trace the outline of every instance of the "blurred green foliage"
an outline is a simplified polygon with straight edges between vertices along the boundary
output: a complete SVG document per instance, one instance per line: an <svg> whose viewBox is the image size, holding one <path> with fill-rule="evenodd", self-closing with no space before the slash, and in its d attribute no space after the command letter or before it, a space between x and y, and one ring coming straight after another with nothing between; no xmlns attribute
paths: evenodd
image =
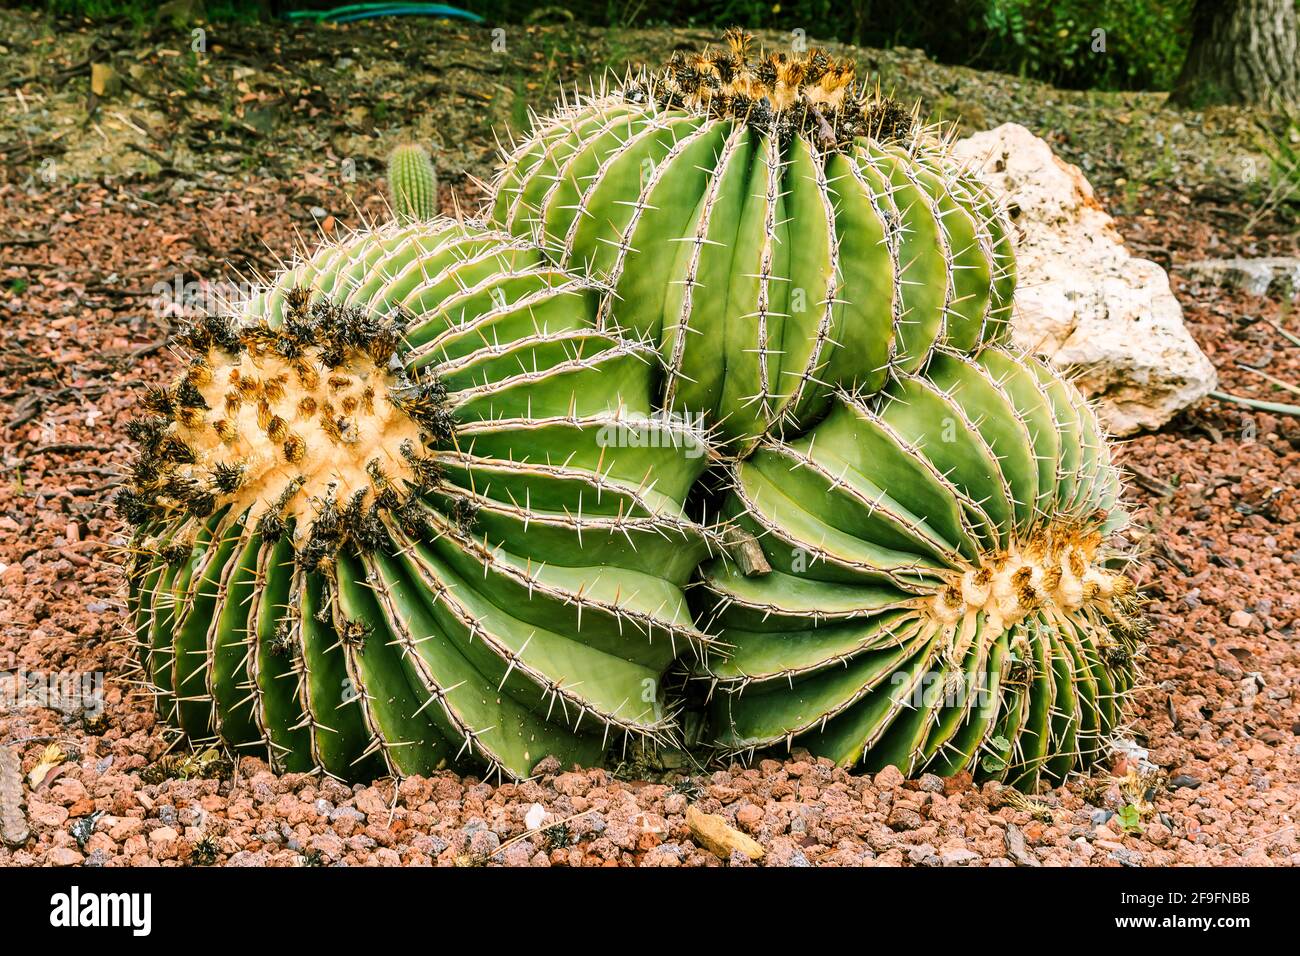
<svg viewBox="0 0 1300 956"><path fill-rule="evenodd" d="M1272 165L1273 195L1284 202L1300 206L1300 116L1284 115L1284 122L1278 129L1259 121L1267 139L1264 151Z"/></svg>
<svg viewBox="0 0 1300 956"><path fill-rule="evenodd" d="M524 0L450 0L495 22L576 22L624 27L661 25L764 28L812 39L836 39L864 46L904 46L920 48L939 61L1039 78L1063 87L1103 89L1168 89L1178 72L1188 43L1191 0L911 0L638 0L570 0L554 5ZM149 18L157 4L140 0L47 0L30 5L97 18L126 15L132 19ZM206 0L207 17L213 20L273 15L289 9L328 8L346 2L277 2L273 0Z"/></svg>
<svg viewBox="0 0 1300 956"><path fill-rule="evenodd" d="M1104 89L1169 89L1180 69L1190 37L1191 0L1147 0L1119 3L1084 0L985 0L970 6L982 7L981 20L989 36L979 51L967 61L970 65L1036 77L1062 87Z"/></svg>
<svg viewBox="0 0 1300 956"><path fill-rule="evenodd" d="M124 19L138 26L146 26L158 19L159 9L165 5L159 0L37 0L18 5L45 10L56 15L81 17L94 22ZM275 7L293 8L313 4L277 4L267 0L207 0L201 5L206 20L213 22L237 21L250 22L271 15Z"/></svg>
<svg viewBox="0 0 1300 956"><path fill-rule="evenodd" d="M674 25L717 27L735 24L795 34L800 29L804 38L834 39L871 47L905 46L919 48L940 61L1034 77L1062 87L1104 89L1169 89L1181 65L1190 37L1191 0L910 0L655 0L572 0L561 7L539 7L534 0L477 0L471 8L497 21L576 19L580 21L621 26Z"/></svg>

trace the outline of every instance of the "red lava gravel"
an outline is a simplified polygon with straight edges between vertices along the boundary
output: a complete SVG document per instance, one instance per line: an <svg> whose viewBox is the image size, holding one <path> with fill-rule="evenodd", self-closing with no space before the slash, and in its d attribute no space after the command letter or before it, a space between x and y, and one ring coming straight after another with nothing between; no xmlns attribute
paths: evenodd
<svg viewBox="0 0 1300 956"><path fill-rule="evenodd" d="M1123 447L1133 471L1134 543L1146 553L1144 579L1153 625L1145 685L1133 707L1132 750L1107 769L1030 799L961 777L905 781L895 769L860 777L797 751L787 759L643 781L544 762L534 780L501 786L450 773L353 787L317 775L275 775L257 758L244 758L218 778L146 780L168 749L145 689L131 681L114 548L120 528L107 502L130 452L122 435L144 386L171 378L167 320L150 307L154 282L222 274L225 255L249 270L274 268L270 250L288 251L316 219L294 191L305 190L343 224L359 222L349 200L309 170L296 183L249 179L227 189L191 190L150 201L144 185L0 186L0 238L32 236L32 223L48 224L48 235L0 246L0 583L0 688L12 704L17 673L102 673L105 711L101 719L77 706L0 706L0 744L20 757L28 839L0 849L0 865L100 866L153 865L753 865L739 850L725 861L697 844L685 820L688 804L718 815L764 848L759 865L1292 865L1300 863L1296 616L1300 602L1300 422L1208 402ZM1226 390L1268 397L1242 363L1300 382L1300 353L1261 319L1286 321L1282 304L1185 284L1174 277L1191 330L1221 370ZM1160 241L1174 262L1203 257L1206 230L1194 207L1171 196L1166 217L1120 221L1132 240ZM55 757L33 789L28 778L45 756Z"/></svg>

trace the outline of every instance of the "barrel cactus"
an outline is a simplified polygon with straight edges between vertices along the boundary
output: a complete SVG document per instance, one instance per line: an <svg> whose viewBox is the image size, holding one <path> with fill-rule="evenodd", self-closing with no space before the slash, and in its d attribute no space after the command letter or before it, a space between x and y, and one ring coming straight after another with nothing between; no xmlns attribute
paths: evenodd
<svg viewBox="0 0 1300 956"><path fill-rule="evenodd" d="M399 222L406 223L436 218L438 214L437 175L434 165L427 151L419 144L404 144L395 147L389 156L387 171L390 203L395 217Z"/></svg>
<svg viewBox="0 0 1300 956"><path fill-rule="evenodd" d="M815 49L801 55L752 55L749 36L730 30L722 47L699 54L676 54L665 67L559 108L504 160L486 215L494 225L540 243L556 263L599 279L611 288L602 311L658 343L666 366L661 402L671 410L707 416L732 454L741 455L764 433L802 428L826 412L836 387L874 391L894 372L915 372L937 343L964 352L1004 336L1016 276L1008 223L984 185L958 168L932 130L920 126L914 114L856 79L853 66Z"/></svg>
<svg viewBox="0 0 1300 956"><path fill-rule="evenodd" d="M708 535L682 510L687 493L708 461L702 435L653 415L654 349L596 327L598 296L590 284L555 270L535 248L503 235L444 220L382 227L323 249L282 276L238 317L205 317L179 336L193 360L174 386L152 389L130 431L141 450L117 506L136 529L129 549L129 606L144 670L165 719L195 742L217 739L233 750L264 754L285 771L319 768L347 780L465 765L522 778L543 755L593 765L628 735L665 740L675 727L660 681L672 661L708 643L692 622L682 589L709 547Z"/></svg>
<svg viewBox="0 0 1300 956"><path fill-rule="evenodd" d="M826 418L798 439L765 438L749 458L735 466L726 512L759 538L772 571L747 577L722 557L705 564L699 621L728 651L708 664L710 738L724 750L744 753L793 742L845 765L950 775L964 770L1026 788L1088 765L1122 721L1121 698L1132 684L1145 630L1133 584L1123 573L1125 558L1107 540L1125 521L1118 475L1095 415L1073 386L1032 358L990 346L971 358L936 352L922 374L900 375L873 399L838 393Z"/></svg>

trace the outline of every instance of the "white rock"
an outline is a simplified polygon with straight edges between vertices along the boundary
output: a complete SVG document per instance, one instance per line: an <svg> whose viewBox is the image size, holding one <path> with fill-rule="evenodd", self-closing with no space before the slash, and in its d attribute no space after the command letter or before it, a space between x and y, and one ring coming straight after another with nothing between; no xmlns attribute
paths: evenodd
<svg viewBox="0 0 1300 956"><path fill-rule="evenodd" d="M527 812L525 816L525 824L529 830L536 830L540 828L547 818L548 814L544 807L538 803L534 803Z"/></svg>
<svg viewBox="0 0 1300 956"><path fill-rule="evenodd" d="M1178 266L1178 271L1198 282L1235 287L1255 296L1269 296L1300 300L1300 257L1262 257L1253 259L1245 258L1202 260Z"/></svg>
<svg viewBox="0 0 1300 956"><path fill-rule="evenodd" d="M1171 292L1167 273L1153 262L1132 256L1080 170L1058 159L1046 142L1018 124L1006 124L955 143L956 156L974 167L995 190L1004 195L1016 227L1018 280L1013 317L1013 337L1017 343L1078 374L1077 383L1086 394L1100 399L1102 418L1113 433L1125 434L1162 425L1183 408L1205 396L1218 382L1215 369L1184 327L1180 305Z"/></svg>

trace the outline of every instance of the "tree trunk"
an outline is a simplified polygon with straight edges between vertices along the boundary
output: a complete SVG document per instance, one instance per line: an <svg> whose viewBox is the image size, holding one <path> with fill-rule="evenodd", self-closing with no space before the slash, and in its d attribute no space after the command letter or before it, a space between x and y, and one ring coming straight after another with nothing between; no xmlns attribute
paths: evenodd
<svg viewBox="0 0 1300 956"><path fill-rule="evenodd" d="M1168 100L1172 104L1197 108L1210 105L1291 106L1300 103L1300 41L1295 0L1196 0L1192 16L1192 38L1184 64Z"/></svg>

